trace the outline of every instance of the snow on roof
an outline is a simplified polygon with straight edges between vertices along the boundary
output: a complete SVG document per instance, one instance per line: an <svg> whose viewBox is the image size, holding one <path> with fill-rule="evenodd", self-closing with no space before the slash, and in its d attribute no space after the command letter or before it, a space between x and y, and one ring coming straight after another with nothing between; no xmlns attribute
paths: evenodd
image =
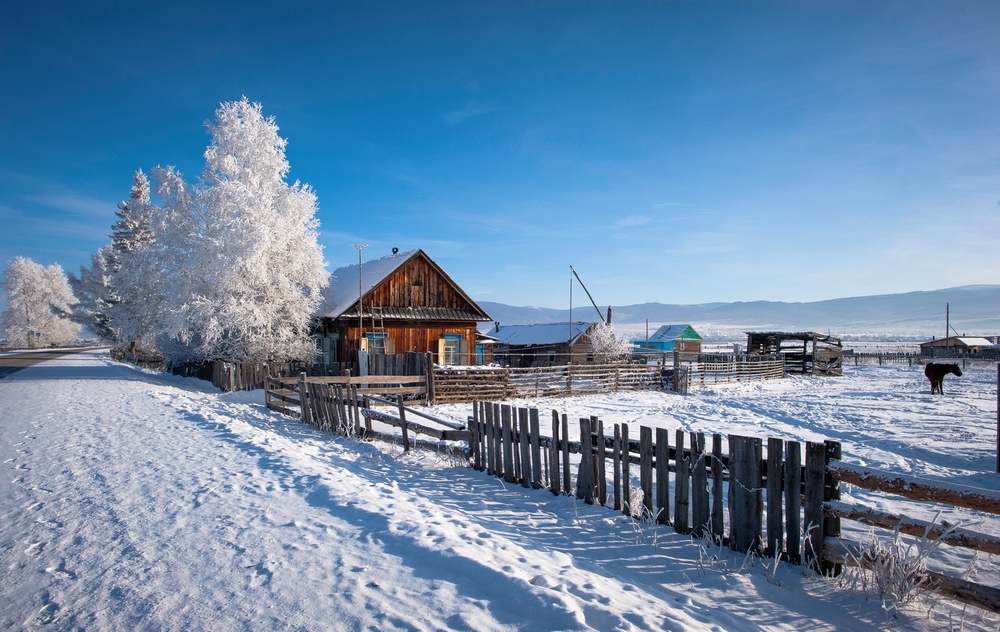
<svg viewBox="0 0 1000 632"><path fill-rule="evenodd" d="M663 325L649 338L649 342L667 342L675 340L681 336L681 334L691 327L689 324L681 324L677 325ZM699 340L700 338L695 331L695 335ZM690 331L694 332L693 327Z"/></svg>
<svg viewBox="0 0 1000 632"><path fill-rule="evenodd" d="M528 346L558 344L566 343L572 330L572 340L573 344L596 323L592 322L577 321L572 324L572 329L569 322L525 325L497 325L486 334L496 338L499 345Z"/></svg>
<svg viewBox="0 0 1000 632"><path fill-rule="evenodd" d="M320 317L337 318L359 300L359 273L361 277L360 295L366 294L392 274L420 250L416 249L363 262L360 266L356 264L339 268L331 274L329 285L323 293L323 302L315 314Z"/></svg>
<svg viewBox="0 0 1000 632"><path fill-rule="evenodd" d="M975 337L953 336L952 337L939 339L921 343L922 345L943 346L953 345L957 342L968 347L991 347L994 343L987 339L982 337Z"/></svg>

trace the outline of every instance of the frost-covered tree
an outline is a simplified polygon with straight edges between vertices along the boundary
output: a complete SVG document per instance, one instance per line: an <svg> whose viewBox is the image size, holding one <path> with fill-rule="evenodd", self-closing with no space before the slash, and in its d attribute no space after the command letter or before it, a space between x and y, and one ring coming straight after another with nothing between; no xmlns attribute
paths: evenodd
<svg viewBox="0 0 1000 632"><path fill-rule="evenodd" d="M159 210L150 201L150 183L145 174L140 170L135 173L133 185L129 200L121 202L116 213L118 219L112 227L111 243L108 254L110 272L109 289L112 298L107 311L110 328L114 331L117 346L130 352L154 352L156 335L161 326L162 308L165 302L161 280L162 265L160 261L163 255L158 246L152 224Z"/></svg>
<svg viewBox="0 0 1000 632"><path fill-rule="evenodd" d="M158 233L167 299L167 332L176 345L168 351L173 359L220 359L257 361L271 359L307 358L313 353L307 326L328 280L321 248L317 242L316 197L309 185L285 182L290 167L285 156L286 140L280 137L273 117L264 118L261 105L244 99L221 104L214 122L208 126L213 139L205 153L206 164L200 185L191 189L174 169L159 169L153 174L160 183L158 193L164 203L163 233Z"/></svg>
<svg viewBox="0 0 1000 632"><path fill-rule="evenodd" d="M595 325L591 330L589 341L591 350L595 357L595 361L602 363L610 363L622 361L632 354L633 345L630 340L615 333L611 325L603 322Z"/></svg>
<svg viewBox="0 0 1000 632"><path fill-rule="evenodd" d="M8 302L8 309L2 313L3 330L11 343L16 346L23 344L28 348L67 344L73 341L79 332L80 326L67 318L72 305L77 302L69 286L62 268L57 263L45 267L25 257L18 257L8 262L3 286Z"/></svg>
<svg viewBox="0 0 1000 632"><path fill-rule="evenodd" d="M78 302L72 306L71 319L86 328L103 341L112 344L116 342L116 335L110 324L109 310L116 301L111 291L110 285L112 272L109 267L111 247L105 246L92 256L90 267L80 265L80 277L75 276L71 272L67 275L72 291Z"/></svg>

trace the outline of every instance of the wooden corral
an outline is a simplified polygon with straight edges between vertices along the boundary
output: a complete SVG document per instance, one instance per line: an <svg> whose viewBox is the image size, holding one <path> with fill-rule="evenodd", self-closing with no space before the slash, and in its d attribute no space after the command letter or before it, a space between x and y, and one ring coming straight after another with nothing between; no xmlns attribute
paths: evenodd
<svg viewBox="0 0 1000 632"><path fill-rule="evenodd" d="M317 355L324 363L349 362L352 352L364 351L370 354L432 353L437 364L460 365L481 364L487 362L485 345L477 340L476 324L491 319L424 251L417 249L338 269L331 276L331 282L315 322L314 332L317 342Z"/></svg>
<svg viewBox="0 0 1000 632"><path fill-rule="evenodd" d="M754 355L762 354L767 355L782 354L785 359L785 369L787 373L825 375L842 375L843 351L840 338L815 332L790 333L786 332L748 332L748 353Z"/></svg>

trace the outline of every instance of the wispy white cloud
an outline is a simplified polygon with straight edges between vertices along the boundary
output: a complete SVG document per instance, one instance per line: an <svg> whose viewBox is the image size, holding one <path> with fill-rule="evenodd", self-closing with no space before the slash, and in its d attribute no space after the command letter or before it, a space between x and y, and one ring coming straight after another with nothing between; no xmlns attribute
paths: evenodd
<svg viewBox="0 0 1000 632"><path fill-rule="evenodd" d="M29 194L22 196L22 200L61 211L92 218L104 218L113 214L116 204L105 199L99 199L69 191L51 193Z"/></svg>
<svg viewBox="0 0 1000 632"><path fill-rule="evenodd" d="M623 218L615 222L614 226L620 228L648 225L652 220L650 217L641 215L636 215Z"/></svg>
<svg viewBox="0 0 1000 632"><path fill-rule="evenodd" d="M446 125L456 125L468 119L483 115L497 110L500 108L494 103L474 100L469 102L463 107L445 114L444 118Z"/></svg>

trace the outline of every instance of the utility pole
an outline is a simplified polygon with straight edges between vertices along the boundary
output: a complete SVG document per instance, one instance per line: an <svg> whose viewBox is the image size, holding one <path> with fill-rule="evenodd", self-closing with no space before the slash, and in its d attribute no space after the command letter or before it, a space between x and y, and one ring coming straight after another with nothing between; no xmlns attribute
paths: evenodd
<svg viewBox="0 0 1000 632"><path fill-rule="evenodd" d="M359 252L359 328L359 345L358 350L361 351L364 334L363 329L363 267L362 252L364 248L369 247L369 244L353 244L353 247L357 248Z"/></svg>

